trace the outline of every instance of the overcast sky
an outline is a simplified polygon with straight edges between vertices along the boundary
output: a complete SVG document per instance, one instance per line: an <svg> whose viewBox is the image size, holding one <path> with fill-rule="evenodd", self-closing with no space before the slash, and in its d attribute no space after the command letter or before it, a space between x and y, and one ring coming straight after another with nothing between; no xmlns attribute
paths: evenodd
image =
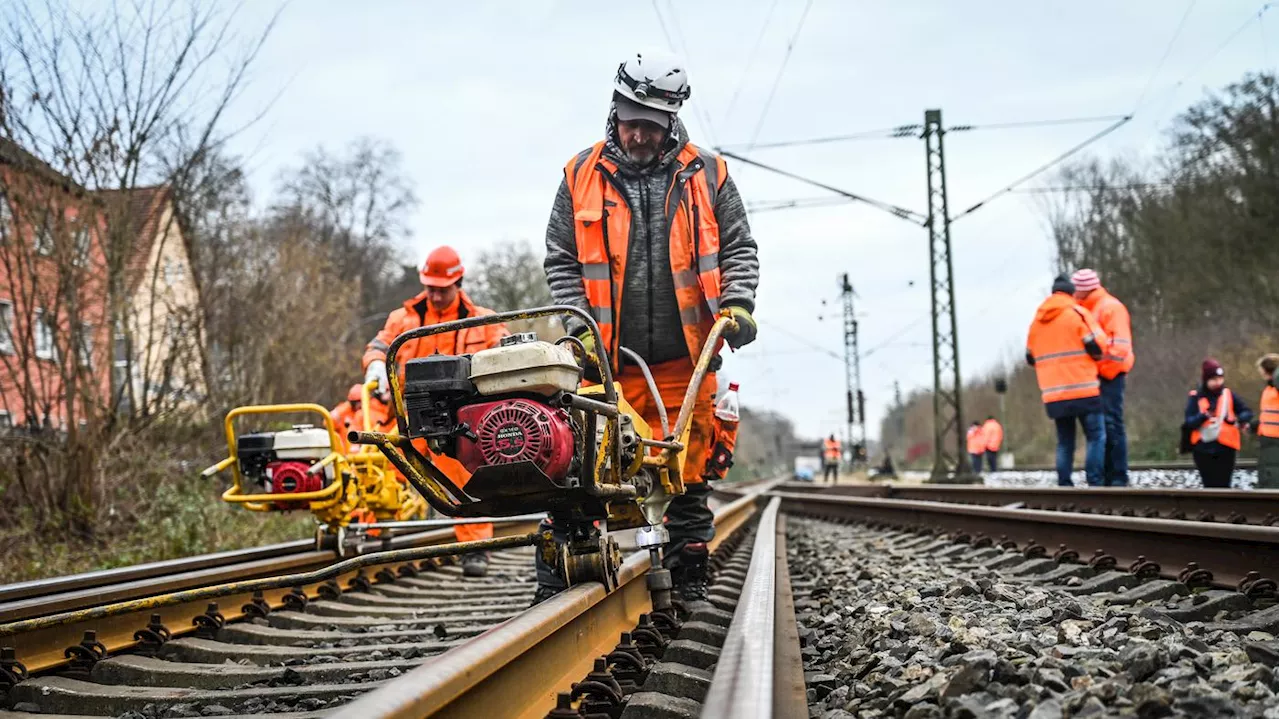
<svg viewBox="0 0 1280 719"><path fill-rule="evenodd" d="M280 171L320 144L336 150L362 134L387 139L402 152L420 199L406 258L417 262L432 246L449 242L467 258L500 239L529 239L541 251L548 212L566 159L601 137L616 65L636 47L667 46L686 56L693 94L682 115L696 143L714 146L838 135L921 122L924 108L942 108L945 126L1135 114L1133 121L1088 149L1102 156L1140 156L1158 147L1171 116L1204 94L1253 70L1276 68L1278 11L1255 0L1091 0L1068 2L929 2L812 0L769 0L603 3L582 1L462 2L307 2L286 5L231 121L244 121L270 105L265 117L238 137L232 150L245 158L255 190L265 198ZM926 233L922 228L865 205L759 212L751 217L762 265L759 341L727 358L723 378L741 381L744 404L777 408L809 436L842 431L844 376L836 276L848 271L858 294L863 383L873 437L896 380L905 392L932 384ZM1020 354L1028 322L1051 282L1053 250L1045 228L1040 194L1008 194L952 226L962 370L972 376ZM925 212L924 143L910 137L750 151L754 158L835 186ZM954 215L1107 126L1100 123L950 133L946 147L950 207ZM747 202L822 196L822 191L730 161L730 170ZM277 6L257 1L242 8L236 21L248 32L265 24Z"/></svg>

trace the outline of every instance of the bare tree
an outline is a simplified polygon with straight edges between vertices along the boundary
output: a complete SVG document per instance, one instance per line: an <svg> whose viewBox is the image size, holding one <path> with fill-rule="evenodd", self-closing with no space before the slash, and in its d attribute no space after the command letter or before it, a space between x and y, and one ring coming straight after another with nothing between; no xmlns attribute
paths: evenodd
<svg viewBox="0 0 1280 719"><path fill-rule="evenodd" d="M6 4L0 11L0 136L4 152L1 171L6 239L0 252L11 352L4 357L0 393L7 407L17 408L28 441L11 444L15 480L43 501L35 508L47 518L64 517L72 529L88 535L101 494L100 459L129 427L162 416L194 398L199 373L189 369L201 345L199 317L175 288L188 270L168 262L182 239L167 201L196 161L228 138L223 121L271 27L242 46L231 31L232 18L214 3L139 2L86 8L67 2Z"/></svg>

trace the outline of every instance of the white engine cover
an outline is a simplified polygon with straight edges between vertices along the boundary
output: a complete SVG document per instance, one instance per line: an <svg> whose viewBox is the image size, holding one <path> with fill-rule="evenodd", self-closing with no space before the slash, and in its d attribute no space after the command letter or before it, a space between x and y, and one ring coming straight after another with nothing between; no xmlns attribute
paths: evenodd
<svg viewBox="0 0 1280 719"><path fill-rule="evenodd" d="M549 396L560 390L571 392L576 390L581 378L581 371L568 347L543 341L532 341L482 350L472 356L470 377L481 395L492 395L516 392L527 392Z"/></svg>
<svg viewBox="0 0 1280 719"><path fill-rule="evenodd" d="M334 451L330 443L330 436L328 430L308 425L298 425L289 430L278 432L274 435L273 448L280 460L304 460L319 461Z"/></svg>

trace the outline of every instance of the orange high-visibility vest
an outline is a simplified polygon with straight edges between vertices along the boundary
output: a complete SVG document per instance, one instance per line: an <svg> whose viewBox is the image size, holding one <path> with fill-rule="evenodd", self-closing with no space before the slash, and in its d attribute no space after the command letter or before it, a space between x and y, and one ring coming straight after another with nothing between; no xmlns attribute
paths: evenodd
<svg viewBox="0 0 1280 719"><path fill-rule="evenodd" d="M1259 420L1257 432L1258 436L1263 437L1280 438L1280 392L1275 385L1268 384L1263 390L1260 403Z"/></svg>
<svg viewBox="0 0 1280 719"><path fill-rule="evenodd" d="M967 450L969 454L981 454L985 451L987 444L986 437L982 427L971 425L967 432Z"/></svg>
<svg viewBox="0 0 1280 719"><path fill-rule="evenodd" d="M696 362L719 308L721 281L719 264L720 232L715 216L715 198L728 176L724 159L687 143L676 157L677 171L665 199L669 223L670 262L683 331L690 357ZM590 313L600 327L606 349L615 367L619 337L616 327L625 272L632 212L613 180L619 168L603 155L604 141L595 144L587 153L573 157L565 166L566 181L572 198L577 251Z"/></svg>
<svg viewBox="0 0 1280 719"><path fill-rule="evenodd" d="M1102 287L1091 292L1081 304L1093 314L1099 325L1107 335L1109 342L1103 347L1104 353L1102 358L1097 361L1098 373L1102 378L1110 380L1121 374L1131 371L1135 363L1135 356L1132 344L1131 321L1126 306Z"/></svg>
<svg viewBox="0 0 1280 719"><path fill-rule="evenodd" d="M838 462L841 457L841 449L839 441L829 438L823 441L823 457L829 462Z"/></svg>
<svg viewBox="0 0 1280 719"><path fill-rule="evenodd" d="M468 317L484 316L494 314L493 310L476 305L464 291L459 291L456 309L443 315L432 308L425 290L390 313L383 329L368 343L362 362L364 369L374 360L385 361L388 348L396 337L412 329ZM436 353L450 355L472 354L481 350L498 346L499 341L509 334L505 324L491 324L410 340L402 345L397 354L397 361L401 373L408 359L428 356Z"/></svg>
<svg viewBox="0 0 1280 719"><path fill-rule="evenodd" d="M1106 346L1107 338L1090 312L1065 294L1055 293L1043 303L1037 312L1037 320L1033 321L1027 340L1027 351L1034 359L1035 370L1044 403L1099 396L1100 392L1097 363L1088 355L1084 345L1092 340L1102 347ZM1043 314L1051 318L1043 323L1039 318Z"/></svg>
<svg viewBox="0 0 1280 719"><path fill-rule="evenodd" d="M1002 444L1004 434L1003 429L998 420L990 419L985 421L982 427L982 432L985 438L985 450L992 451L998 452Z"/></svg>
<svg viewBox="0 0 1280 719"><path fill-rule="evenodd" d="M1238 450L1241 448L1241 437L1239 428L1235 423L1236 418L1233 399L1230 389L1223 387L1217 406L1213 415L1221 421L1217 442L1224 446ZM1198 402L1201 413L1210 414L1210 403L1208 397L1201 397ZM1201 428L1195 428L1191 434L1191 443L1195 445L1201 442Z"/></svg>

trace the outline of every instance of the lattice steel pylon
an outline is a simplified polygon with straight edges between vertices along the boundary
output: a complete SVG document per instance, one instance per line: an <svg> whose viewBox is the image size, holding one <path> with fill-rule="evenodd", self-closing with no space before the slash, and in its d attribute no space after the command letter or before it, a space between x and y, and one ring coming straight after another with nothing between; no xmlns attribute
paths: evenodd
<svg viewBox="0 0 1280 719"><path fill-rule="evenodd" d="M866 447L866 434L864 410L860 380L860 359L858 345L858 327L854 307L854 292L847 272L840 277L843 312L843 326L846 378L846 405L847 415L846 440L852 453L852 463L856 464L857 456L854 447L858 445ZM854 439L853 426L856 422L860 428L856 445Z"/></svg>
<svg viewBox="0 0 1280 719"><path fill-rule="evenodd" d="M959 362L958 339L950 232L950 220L946 187L941 110L925 110L923 135L926 147L928 208L926 224L929 236L934 385L933 401L934 419L934 462L930 481L945 482L953 470L957 479L969 474L962 459L965 455L965 442L962 419L962 386Z"/></svg>

